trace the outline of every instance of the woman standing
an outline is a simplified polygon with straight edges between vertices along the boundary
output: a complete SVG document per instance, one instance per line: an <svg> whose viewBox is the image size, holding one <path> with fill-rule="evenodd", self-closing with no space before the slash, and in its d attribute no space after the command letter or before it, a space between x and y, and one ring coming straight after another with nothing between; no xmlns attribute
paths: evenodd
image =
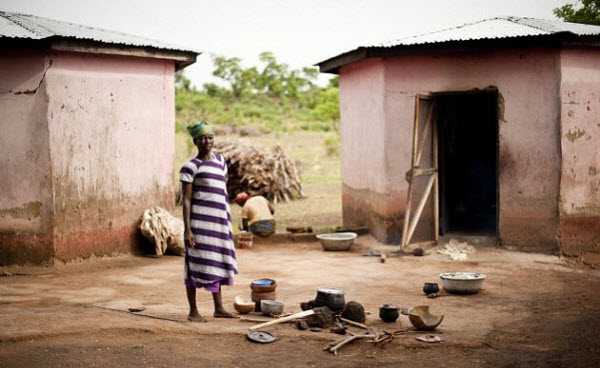
<svg viewBox="0 0 600 368"><path fill-rule="evenodd" d="M228 195L226 188L227 168L225 160L221 155L212 153L214 137L214 128L204 121L187 126L198 150L198 155L187 162L180 170L180 179L182 183L183 203L183 215L185 228L184 237L186 246L185 267L185 285L190 309L188 320L196 322L207 322L198 311L196 303L196 288L204 288L212 293L214 304L214 318L235 318L235 316L225 310L222 300L221 285L233 285L233 275L238 273L233 239Z"/></svg>

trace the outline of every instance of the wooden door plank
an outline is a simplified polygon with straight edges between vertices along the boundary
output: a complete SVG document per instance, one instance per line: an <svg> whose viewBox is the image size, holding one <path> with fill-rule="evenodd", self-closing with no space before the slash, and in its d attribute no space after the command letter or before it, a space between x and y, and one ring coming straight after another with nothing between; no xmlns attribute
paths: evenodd
<svg viewBox="0 0 600 368"><path fill-rule="evenodd" d="M407 238L407 244L409 243L417 224L426 202L432 189L433 184L436 175L432 174L429 179L424 193L417 207L409 228Z"/></svg>

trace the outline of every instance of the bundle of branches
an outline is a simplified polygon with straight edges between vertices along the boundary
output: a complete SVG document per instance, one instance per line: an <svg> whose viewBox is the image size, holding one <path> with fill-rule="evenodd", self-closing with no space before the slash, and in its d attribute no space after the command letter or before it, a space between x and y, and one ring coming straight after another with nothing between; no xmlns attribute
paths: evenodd
<svg viewBox="0 0 600 368"><path fill-rule="evenodd" d="M295 163L288 156L278 144L270 150L242 144L224 141L215 143L214 150L225 157L228 167L228 182L227 187L229 195L233 198L240 192L246 192L249 196L261 195L273 202L288 201L299 198L304 197Z"/></svg>

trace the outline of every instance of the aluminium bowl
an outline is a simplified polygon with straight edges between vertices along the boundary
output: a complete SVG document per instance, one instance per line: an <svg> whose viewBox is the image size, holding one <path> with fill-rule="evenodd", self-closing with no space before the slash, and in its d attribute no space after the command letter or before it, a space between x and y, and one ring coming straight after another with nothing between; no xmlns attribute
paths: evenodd
<svg viewBox="0 0 600 368"><path fill-rule="evenodd" d="M266 315L278 315L282 313L284 309L284 303L272 300L261 300L260 304L262 313Z"/></svg>
<svg viewBox="0 0 600 368"><path fill-rule="evenodd" d="M320 240L322 248L326 251L342 251L349 250L351 247L355 238L357 237L357 234L352 232L345 232L341 233L334 233L320 234L316 236Z"/></svg>
<svg viewBox="0 0 600 368"><path fill-rule="evenodd" d="M468 272L453 272L451 273L443 273L438 275L442 281L442 285L443 289L450 293L459 294L477 294L482 288L486 275L478 273Z"/></svg>

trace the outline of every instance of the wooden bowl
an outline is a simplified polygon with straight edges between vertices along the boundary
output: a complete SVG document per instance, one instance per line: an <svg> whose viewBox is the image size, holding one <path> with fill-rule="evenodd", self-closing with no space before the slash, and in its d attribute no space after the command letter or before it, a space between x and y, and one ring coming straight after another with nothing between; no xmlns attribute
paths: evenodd
<svg viewBox="0 0 600 368"><path fill-rule="evenodd" d="M425 330L432 331L443 322L444 315L436 315L429 312L429 306L425 305L412 307L408 310L410 322L419 330Z"/></svg>
<svg viewBox="0 0 600 368"><path fill-rule="evenodd" d="M277 286L277 284L276 280L265 278L261 278L263 279L254 280L254 281L250 283L250 287L253 292L262 293L270 292L274 292ZM257 285L253 283L256 281L260 281L263 280L270 281L270 285Z"/></svg>
<svg viewBox="0 0 600 368"><path fill-rule="evenodd" d="M255 305L254 303L250 302L248 302L241 297L240 296L236 296L233 306L236 311L241 314L246 314L250 312L254 309Z"/></svg>

